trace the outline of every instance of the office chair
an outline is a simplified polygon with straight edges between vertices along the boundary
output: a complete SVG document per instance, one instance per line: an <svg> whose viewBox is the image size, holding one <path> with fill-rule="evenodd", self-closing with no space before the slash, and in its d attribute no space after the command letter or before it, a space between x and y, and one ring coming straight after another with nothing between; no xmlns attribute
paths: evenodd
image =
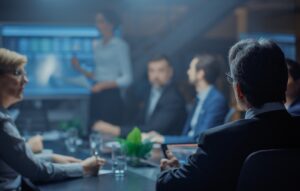
<svg viewBox="0 0 300 191"><path fill-rule="evenodd" d="M243 165L240 175L237 187L237 191L263 191L290 190L300 190L300 149L274 149L270 150L261 150L253 153L248 156Z"/></svg>

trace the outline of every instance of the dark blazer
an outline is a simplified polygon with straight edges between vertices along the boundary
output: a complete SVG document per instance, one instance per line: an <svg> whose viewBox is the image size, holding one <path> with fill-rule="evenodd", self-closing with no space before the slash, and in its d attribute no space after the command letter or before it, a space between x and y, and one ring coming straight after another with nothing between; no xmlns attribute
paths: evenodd
<svg viewBox="0 0 300 191"><path fill-rule="evenodd" d="M134 126L138 126L143 132L156 131L162 134L179 134L182 130L182 128L186 119L186 115L185 102L182 96L174 84L170 84L165 86L163 90L162 94L152 114L146 122L146 114L149 103L150 97L150 87L148 88L146 96L144 99L146 104L141 108L137 115L136 121L131 125L125 125L121 127L121 136L125 136L131 131Z"/></svg>
<svg viewBox="0 0 300 191"><path fill-rule="evenodd" d="M190 112L181 135L177 136L165 136L165 143L196 143L201 133L206 130L213 127L223 124L224 122L225 117L229 109L228 106L227 102L223 95L213 86L204 102L202 107L202 111L200 111L195 129L195 132L193 137L188 136L188 134L191 128L191 122L195 109L197 105L195 103L193 110Z"/></svg>
<svg viewBox="0 0 300 191"><path fill-rule="evenodd" d="M62 179L79 177L83 176L83 172L82 165L78 163L66 164L56 164L51 162L52 158L50 155L34 155L31 150L29 146L25 143L14 123L12 119L9 115L6 109L0 107L0 190L17 190L21 185L22 178L28 184L27 187L31 184L28 179L33 181L46 182L62 180Z"/></svg>
<svg viewBox="0 0 300 191"><path fill-rule="evenodd" d="M300 96L289 106L288 111L290 113L293 115L300 115Z"/></svg>
<svg viewBox="0 0 300 191"><path fill-rule="evenodd" d="M235 190L242 165L247 156L254 151L265 149L282 148L300 148L300 117L293 117L285 110L281 110L261 114L252 119L245 119L230 123L214 128L209 129L203 133L199 141L199 147L196 153L190 156L187 164L177 169L168 170L161 173L157 181L157 191L171 190L173 191L186 190L192 191L195 190L231 190Z"/></svg>

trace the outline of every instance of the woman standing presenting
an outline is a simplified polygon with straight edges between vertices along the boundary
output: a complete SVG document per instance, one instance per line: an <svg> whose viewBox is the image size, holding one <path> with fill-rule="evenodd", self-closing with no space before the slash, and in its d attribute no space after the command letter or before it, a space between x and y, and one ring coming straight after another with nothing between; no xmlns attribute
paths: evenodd
<svg viewBox="0 0 300 191"><path fill-rule="evenodd" d="M89 125L93 125L96 121L101 120L107 121L118 125L121 121L122 115L122 107L123 103L121 98L120 89L128 87L132 81L132 74L130 62L129 49L127 43L120 38L114 36L114 30L118 23L117 17L111 12L103 12L96 14L96 23L101 35L101 39L95 40L93 44L94 54L94 60L95 66L94 71L90 72L87 71L82 68L77 58L72 58L72 63L76 70L77 70L89 78L96 81L91 90L92 92L90 100L90 121Z"/></svg>

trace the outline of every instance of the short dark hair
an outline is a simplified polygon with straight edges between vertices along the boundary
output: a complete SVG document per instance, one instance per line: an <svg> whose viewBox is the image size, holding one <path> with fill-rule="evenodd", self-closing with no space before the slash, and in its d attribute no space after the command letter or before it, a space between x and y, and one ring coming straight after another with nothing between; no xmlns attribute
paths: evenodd
<svg viewBox="0 0 300 191"><path fill-rule="evenodd" d="M263 39L257 40L247 39L245 40L241 40L232 47L229 52L229 64L233 80L239 83L242 91L251 105L255 107L259 107L268 102L285 102L285 93L287 85L288 76L284 53L282 51L276 43L269 40Z"/></svg>
<svg viewBox="0 0 300 191"><path fill-rule="evenodd" d="M193 58L198 60L197 61L196 66L196 71L204 70L205 76L204 76L206 81L210 84L214 84L219 76L221 64L220 60L216 57L212 55L207 54L203 54L201 55L197 55Z"/></svg>
<svg viewBox="0 0 300 191"><path fill-rule="evenodd" d="M286 60L288 71L293 80L295 81L299 79L300 79L300 67L299 63L298 63L295 61L291 59L287 58Z"/></svg>
<svg viewBox="0 0 300 191"><path fill-rule="evenodd" d="M169 65L168 66L172 67L171 61L170 60L168 56L161 54L163 55L157 55L153 56L148 60L148 64L152 62L161 61L162 60L167 61L165 62Z"/></svg>

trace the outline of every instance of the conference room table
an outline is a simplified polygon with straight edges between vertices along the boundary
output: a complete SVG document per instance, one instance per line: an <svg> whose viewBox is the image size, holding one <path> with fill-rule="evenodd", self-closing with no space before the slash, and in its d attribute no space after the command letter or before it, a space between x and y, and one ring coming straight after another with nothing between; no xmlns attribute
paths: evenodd
<svg viewBox="0 0 300 191"><path fill-rule="evenodd" d="M107 170L111 170L110 157L110 153L105 153L100 155L107 159L107 163L103 167L100 171L100 175L93 177L94 176L81 178L62 180L64 181L41 184L37 184L41 191L87 191L91 190L92 191L96 190L105 191L155 191L155 181L159 171L157 155L154 160L148 162L139 167L134 167L128 166L127 170L123 177L116 176L112 173L107 173L101 174L101 170L103 169L103 173ZM65 145L63 141L45 141L44 145L46 149L50 149L54 152L60 154L71 155L83 159L90 156L90 151L87 143L86 142L81 146L73 153L68 152Z"/></svg>

